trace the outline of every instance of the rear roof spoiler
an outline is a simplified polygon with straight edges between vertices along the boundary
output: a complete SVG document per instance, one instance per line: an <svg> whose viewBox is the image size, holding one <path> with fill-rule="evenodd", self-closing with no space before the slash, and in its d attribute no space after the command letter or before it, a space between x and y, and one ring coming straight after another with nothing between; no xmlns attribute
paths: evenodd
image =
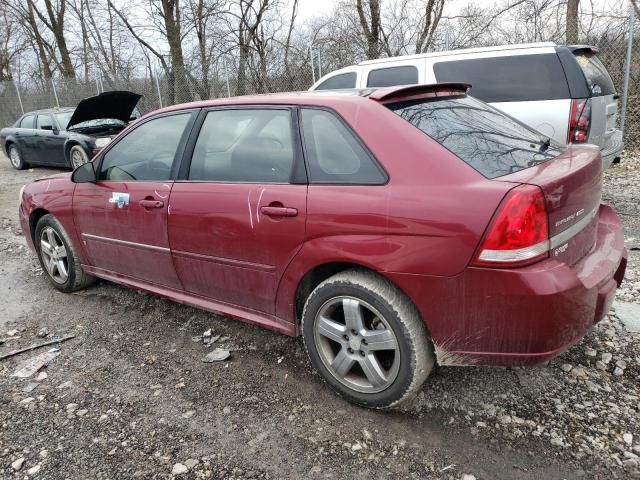
<svg viewBox="0 0 640 480"><path fill-rule="evenodd" d="M386 102L394 100L407 100L418 99L426 97L449 96L453 94L464 95L471 88L471 84L458 82L442 82L442 83L402 86L376 89L372 90L368 97L379 102Z"/></svg>
<svg viewBox="0 0 640 480"><path fill-rule="evenodd" d="M595 46L583 45L567 45L567 47L573 54L586 53L592 53L596 54L599 52L599 48Z"/></svg>

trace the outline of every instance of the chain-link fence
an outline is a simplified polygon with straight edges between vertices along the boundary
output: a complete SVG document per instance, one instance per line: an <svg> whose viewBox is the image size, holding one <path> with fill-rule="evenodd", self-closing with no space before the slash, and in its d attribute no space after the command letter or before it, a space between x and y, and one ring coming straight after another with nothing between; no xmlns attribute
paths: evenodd
<svg viewBox="0 0 640 480"><path fill-rule="evenodd" d="M0 127L12 125L23 113L44 108L59 107L74 107L81 99L93 96L101 92L115 90L128 90L141 94L142 98L138 106L143 114L162 107L185 101L224 97L245 94L306 90L324 73L329 71L323 67L323 60L319 50L309 49L308 63L291 70L283 65L274 65L269 68L262 68L258 65L246 64L242 74L237 58L221 58L205 81L188 74L181 83L163 74L145 78L113 79L100 75L88 81L58 79L0 82ZM616 40L601 41L599 57L606 67L620 96L619 102L620 124L624 127L625 147L630 148L640 148L640 21L631 14L627 23L627 32Z"/></svg>

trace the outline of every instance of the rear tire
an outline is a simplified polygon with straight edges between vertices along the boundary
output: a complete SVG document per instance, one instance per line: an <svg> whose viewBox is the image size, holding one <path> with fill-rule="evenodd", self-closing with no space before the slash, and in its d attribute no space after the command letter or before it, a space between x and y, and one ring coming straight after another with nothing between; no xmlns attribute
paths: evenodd
<svg viewBox="0 0 640 480"><path fill-rule="evenodd" d="M14 169L19 170L23 170L29 165L23 160L19 150L15 144L11 144L8 148L7 151L9 158L10 162Z"/></svg>
<svg viewBox="0 0 640 480"><path fill-rule="evenodd" d="M85 288L94 282L95 278L85 273L81 268L79 257L67 233L59 221L51 213L42 217L36 225L34 242L41 265L49 280L58 290L68 293Z"/></svg>
<svg viewBox="0 0 640 480"><path fill-rule="evenodd" d="M339 273L322 282L311 294L306 301L302 317L302 330L305 347L313 365L333 390L348 401L361 406L380 409L394 407L414 395L419 389L431 371L435 363L434 351L421 316L409 298L388 280L370 271L354 269Z"/></svg>

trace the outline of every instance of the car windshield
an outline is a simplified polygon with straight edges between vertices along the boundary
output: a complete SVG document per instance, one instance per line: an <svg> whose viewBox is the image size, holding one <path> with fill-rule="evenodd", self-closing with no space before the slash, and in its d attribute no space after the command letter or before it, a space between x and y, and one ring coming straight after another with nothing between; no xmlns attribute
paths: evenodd
<svg viewBox="0 0 640 480"><path fill-rule="evenodd" d="M73 113L74 112L70 111L68 112L62 112L58 113L55 115L58 123L61 129L65 130Z"/></svg>
<svg viewBox="0 0 640 480"><path fill-rule="evenodd" d="M558 155L564 148L547 137L481 101L467 96L445 97L425 99L389 104L390 109L452 152L466 163L488 178L495 178L522 170L544 162Z"/></svg>

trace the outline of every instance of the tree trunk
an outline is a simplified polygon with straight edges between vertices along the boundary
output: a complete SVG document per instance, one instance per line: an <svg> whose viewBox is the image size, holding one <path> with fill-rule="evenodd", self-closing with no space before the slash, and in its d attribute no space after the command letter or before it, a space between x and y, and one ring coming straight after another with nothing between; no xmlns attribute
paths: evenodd
<svg viewBox="0 0 640 480"><path fill-rule="evenodd" d="M366 54L368 59L375 59L379 57L381 19L380 14L380 0L368 0L370 13L370 19L367 19L364 9L362 0L356 0L356 7L360 21L361 26L364 33L367 44L367 50Z"/></svg>
<svg viewBox="0 0 640 480"><path fill-rule="evenodd" d="M185 69L181 39L179 12L179 0L162 0L163 12L166 34L170 52L176 99L178 103L183 103L193 100L190 92Z"/></svg>
<svg viewBox="0 0 640 480"><path fill-rule="evenodd" d="M566 27L566 44L578 44L578 14L579 0L567 0Z"/></svg>

